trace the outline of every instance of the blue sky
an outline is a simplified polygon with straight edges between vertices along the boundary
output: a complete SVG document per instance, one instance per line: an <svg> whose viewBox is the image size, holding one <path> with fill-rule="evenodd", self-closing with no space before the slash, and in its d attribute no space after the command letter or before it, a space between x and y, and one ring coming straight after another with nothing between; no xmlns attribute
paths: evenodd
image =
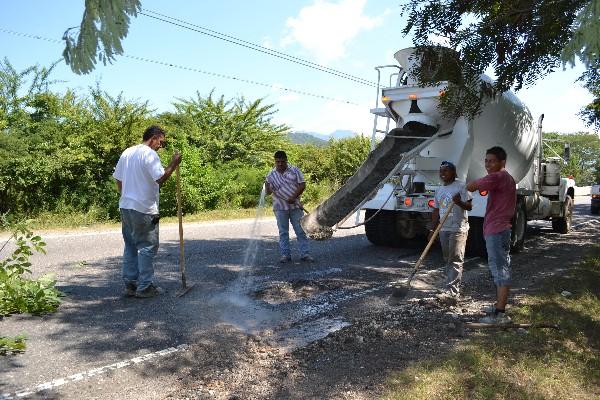
<svg viewBox="0 0 600 400"><path fill-rule="evenodd" d="M113 96L122 92L127 99L148 100L157 111L171 110L174 99L194 96L196 91L205 96L211 91L228 99L243 96L248 99L265 98L265 102L276 106L275 122L286 124L295 130L312 131L327 134L339 129L371 133L373 119L369 111L375 103L375 89L355 82L292 63L144 16L140 15L132 20L129 33L123 44L125 54L267 84L262 86L123 57L106 66L101 64L89 75L77 76L63 62L56 67L53 78L62 81L55 86L58 91L69 87L82 94L97 83ZM376 80L375 66L395 63L393 52L411 45L410 39L402 36L401 31L406 21L400 16L400 2L377 0L258 0L250 2L241 0L197 1L172 0L168 1L142 0L143 8L226 34L369 80ZM589 93L574 82L583 70L579 67L555 72L531 87L520 91L516 94L530 109L535 118L545 112L544 130L564 132L589 131L576 115L580 108L591 101ZM85 0L25 0L13 1L0 1L0 30L7 30L59 40L66 29L80 24ZM0 56L8 59L18 71L36 64L47 66L60 58L64 45L0 32ZM281 86L337 100L326 99L280 90Z"/></svg>

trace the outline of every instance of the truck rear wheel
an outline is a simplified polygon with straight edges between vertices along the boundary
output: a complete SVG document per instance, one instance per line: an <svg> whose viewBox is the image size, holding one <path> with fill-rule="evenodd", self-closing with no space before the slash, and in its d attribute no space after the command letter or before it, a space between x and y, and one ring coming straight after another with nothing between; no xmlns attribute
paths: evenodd
<svg viewBox="0 0 600 400"><path fill-rule="evenodd" d="M522 200L519 200L516 205L515 214L512 221L511 240L511 250L513 253L517 253L523 250L525 238L527 230L527 220L525 204Z"/></svg>
<svg viewBox="0 0 600 400"><path fill-rule="evenodd" d="M558 233L565 234L570 232L572 224L572 216L573 202L571 197L567 195L563 204L563 217L552 218L552 225L553 231Z"/></svg>
<svg viewBox="0 0 600 400"><path fill-rule="evenodd" d="M374 217L374 214L379 210L370 209L365 210L365 232L368 240L375 245L382 246L394 246L395 242L397 241L395 229L395 212L387 210L381 210Z"/></svg>
<svg viewBox="0 0 600 400"><path fill-rule="evenodd" d="M487 259L487 253L485 241L483 234L483 224L484 218L480 217L468 217L469 229L466 246L466 254L473 256L479 256Z"/></svg>

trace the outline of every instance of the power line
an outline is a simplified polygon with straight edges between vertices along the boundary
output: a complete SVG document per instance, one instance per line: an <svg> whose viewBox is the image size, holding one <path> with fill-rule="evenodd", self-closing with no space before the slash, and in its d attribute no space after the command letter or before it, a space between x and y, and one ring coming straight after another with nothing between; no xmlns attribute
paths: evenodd
<svg viewBox="0 0 600 400"><path fill-rule="evenodd" d="M363 107L357 103L337 98L320 95L305 91L283 87L278 85L261 82L234 76L207 71L192 67L185 66L172 63L133 55L123 54L122 57L128 58L139 61L161 65L173 68L195 72L220 78L228 79L274 89L306 96L307 96ZM12 35L36 39L55 43L62 44L62 40L53 39L37 35L24 33L10 30L0 27L0 32L8 33Z"/></svg>
<svg viewBox="0 0 600 400"><path fill-rule="evenodd" d="M167 23L202 34L256 51L275 57L327 73L364 85L372 87L378 86L374 82L337 70L294 56L272 49L229 35L198 25L179 19L172 17L147 9L143 9L139 14ZM145 12L151 13L156 15L150 15Z"/></svg>

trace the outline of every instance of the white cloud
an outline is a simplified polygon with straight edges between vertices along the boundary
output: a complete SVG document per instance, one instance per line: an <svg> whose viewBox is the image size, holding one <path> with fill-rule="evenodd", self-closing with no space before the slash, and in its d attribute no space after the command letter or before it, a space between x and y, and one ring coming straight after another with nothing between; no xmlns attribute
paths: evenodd
<svg viewBox="0 0 600 400"><path fill-rule="evenodd" d="M288 18L286 24L290 32L283 38L281 43L283 47L297 43L314 56L320 63L327 64L344 56L347 44L360 33L373 28L382 24L385 15L390 14L387 9L382 16L372 17L364 15L364 7L367 0L341 0L337 2L331 2L323 0L316 0L312 5L302 8L297 17Z"/></svg>
<svg viewBox="0 0 600 400"><path fill-rule="evenodd" d="M274 47L271 38L268 36L264 37L263 36L262 42L262 46L269 49L273 49Z"/></svg>
<svg viewBox="0 0 600 400"><path fill-rule="evenodd" d="M294 93L290 92L292 93L288 93L280 95L276 101L276 102L281 103L290 103L298 101L300 98L299 94Z"/></svg>

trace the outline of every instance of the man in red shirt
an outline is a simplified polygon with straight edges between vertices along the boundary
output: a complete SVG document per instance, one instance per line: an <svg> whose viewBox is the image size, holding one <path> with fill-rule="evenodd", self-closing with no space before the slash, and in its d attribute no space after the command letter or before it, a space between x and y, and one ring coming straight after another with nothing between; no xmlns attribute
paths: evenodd
<svg viewBox="0 0 600 400"><path fill-rule="evenodd" d="M515 211L516 201L516 185L514 179L505 169L507 155L504 149L496 146L486 150L485 165L488 175L467 184L467 190L472 192L476 190L489 191L483 229L488 257L488 265L496 287L496 305L487 309L488 315L480 320L480 322L502 324L510 323L511 319L505 314L505 308L507 303L511 281L510 247L512 220Z"/></svg>

